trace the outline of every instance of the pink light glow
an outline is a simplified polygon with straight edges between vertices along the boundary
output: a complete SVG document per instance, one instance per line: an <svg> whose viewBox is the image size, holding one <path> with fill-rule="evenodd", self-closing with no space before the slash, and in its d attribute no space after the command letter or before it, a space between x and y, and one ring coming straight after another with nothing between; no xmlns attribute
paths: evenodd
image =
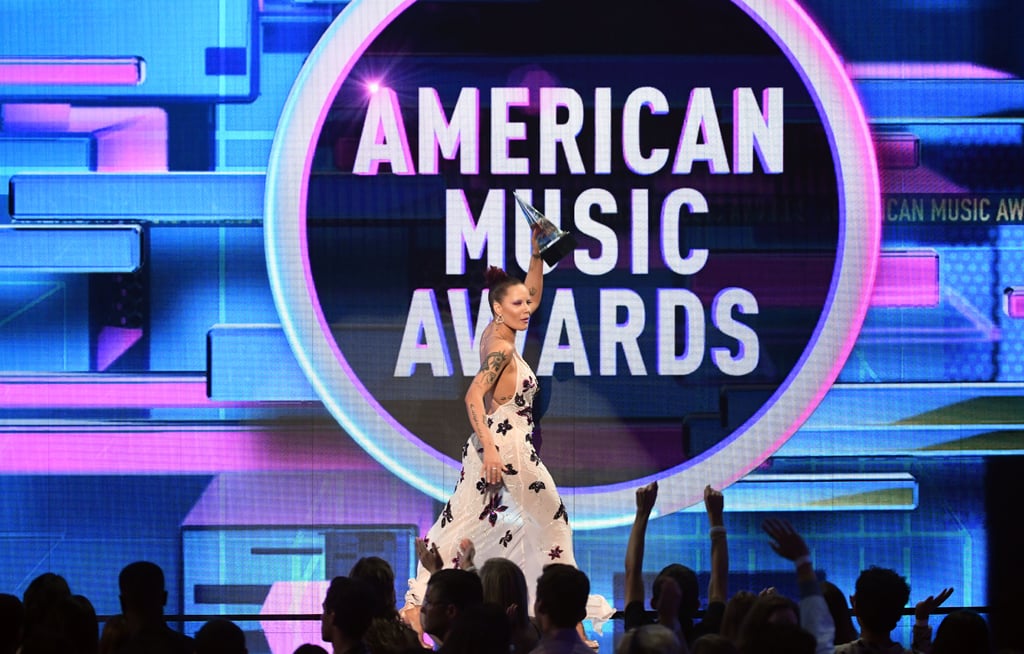
<svg viewBox="0 0 1024 654"><path fill-rule="evenodd" d="M1015 287L1006 289L1004 293L1004 311L1010 318L1024 318L1024 287Z"/></svg>
<svg viewBox="0 0 1024 654"><path fill-rule="evenodd" d="M228 402L213 402L206 397L206 376L159 377L100 375L35 375L0 377L0 408L94 408L98 409L199 408L222 408L252 406L256 403Z"/></svg>
<svg viewBox="0 0 1024 654"><path fill-rule="evenodd" d="M367 88L370 94L375 94L381 89L381 85L379 81L374 80L367 83Z"/></svg>
<svg viewBox="0 0 1024 654"><path fill-rule="evenodd" d="M9 428L0 434L0 474L85 474L108 475L141 474L219 474L229 472L339 471L379 470L379 465L336 429L303 430L243 428L235 429L213 429L202 426L158 428L103 427L71 429L32 426L20 428Z"/></svg>
<svg viewBox="0 0 1024 654"><path fill-rule="evenodd" d="M693 289L705 302L709 302L717 291L726 285L734 285L751 290L762 306L815 306L822 302L821 293L797 292L803 289L807 278L830 278L833 262L831 258L810 254L768 254L755 257L723 253L708 262L701 274L695 277ZM939 304L939 269L938 254L933 250L882 251L871 298L871 307L933 307Z"/></svg>
<svg viewBox="0 0 1024 654"><path fill-rule="evenodd" d="M74 85L78 86L99 85L135 86L143 82L144 61L137 57L127 57L103 59L95 58L8 58L0 58L0 84L21 85Z"/></svg>
<svg viewBox="0 0 1024 654"><path fill-rule="evenodd" d="M872 306L893 307L938 307L940 296L939 273L939 254L932 250L908 250L906 251L885 251L881 257L871 302Z"/></svg>
<svg viewBox="0 0 1024 654"><path fill-rule="evenodd" d="M280 581L274 583L260 611L260 615L314 615L322 613L322 604L329 586L329 581ZM291 654L302 644L321 642L321 625L319 620L297 622L261 621L260 625L273 654Z"/></svg>
<svg viewBox="0 0 1024 654"><path fill-rule="evenodd" d="M67 104L8 104L3 106L3 118L5 129L11 131L39 131L49 133L92 133L96 140L97 170L103 172L129 172L166 171L168 167L167 143L168 123L166 110L155 107L72 107Z"/></svg>
<svg viewBox="0 0 1024 654"><path fill-rule="evenodd" d="M97 361L96 366L98 370L104 371L137 342L143 337L143 329L130 329L114 327L104 327L100 332L97 339Z"/></svg>
<svg viewBox="0 0 1024 654"><path fill-rule="evenodd" d="M860 80L869 79L912 79L916 80L983 79L1014 79L1011 74L982 66L969 62L863 62L847 64L847 71L851 78Z"/></svg>

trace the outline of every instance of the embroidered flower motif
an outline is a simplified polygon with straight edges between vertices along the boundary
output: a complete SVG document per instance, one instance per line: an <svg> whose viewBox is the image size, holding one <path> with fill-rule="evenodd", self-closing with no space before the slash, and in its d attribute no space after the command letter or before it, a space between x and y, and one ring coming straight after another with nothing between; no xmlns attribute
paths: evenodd
<svg viewBox="0 0 1024 654"><path fill-rule="evenodd" d="M484 478L480 478L476 484L476 488L481 495L482 495L486 492L488 485Z"/></svg>
<svg viewBox="0 0 1024 654"><path fill-rule="evenodd" d="M539 465L541 461L539 455L537 454L535 449L531 449L530 457L530 461L535 464Z"/></svg>
<svg viewBox="0 0 1024 654"><path fill-rule="evenodd" d="M526 407L521 409L516 412L518 416L525 417L527 425L533 425L532 407Z"/></svg>
<svg viewBox="0 0 1024 654"><path fill-rule="evenodd" d="M514 399L515 405L521 407L525 406L525 397L520 393L515 393Z"/></svg>
<svg viewBox="0 0 1024 654"><path fill-rule="evenodd" d="M487 427L489 428L493 425L493 421L494 422L492 417L487 417L486 422Z"/></svg>
<svg viewBox="0 0 1024 654"><path fill-rule="evenodd" d="M478 520L483 520L486 518L492 527L496 525L498 514L506 511L508 507L502 504L502 497L501 493L494 493L486 506L479 516Z"/></svg>
<svg viewBox="0 0 1024 654"><path fill-rule="evenodd" d="M507 530L505 534L499 541L503 547L507 548L512 539L512 534L510 530Z"/></svg>
<svg viewBox="0 0 1024 654"><path fill-rule="evenodd" d="M551 549L548 554L551 560L560 559L563 551L560 546L556 546Z"/></svg>
<svg viewBox="0 0 1024 654"><path fill-rule="evenodd" d="M568 523L568 516L566 508L564 502L560 502L560 505L558 509L552 519L555 520L562 518L567 525Z"/></svg>
<svg viewBox="0 0 1024 654"><path fill-rule="evenodd" d="M450 501L449 501L442 512L441 523L442 528L446 526L446 524L453 522L453 516Z"/></svg>
<svg viewBox="0 0 1024 654"><path fill-rule="evenodd" d="M469 443L467 442L463 444L462 453L462 458L465 459L468 453Z"/></svg>
<svg viewBox="0 0 1024 654"><path fill-rule="evenodd" d="M512 426L508 420L506 419L495 428L497 433L501 435L504 435L512 429Z"/></svg>
<svg viewBox="0 0 1024 654"><path fill-rule="evenodd" d="M528 489L533 491L539 495L540 491L546 488L545 482L539 481L535 481L528 486Z"/></svg>
<svg viewBox="0 0 1024 654"><path fill-rule="evenodd" d="M502 471L506 475L517 475L518 471L514 469L513 465L510 463L506 463Z"/></svg>
<svg viewBox="0 0 1024 654"><path fill-rule="evenodd" d="M523 380L523 392L527 391L536 386L536 379L532 377L528 377Z"/></svg>

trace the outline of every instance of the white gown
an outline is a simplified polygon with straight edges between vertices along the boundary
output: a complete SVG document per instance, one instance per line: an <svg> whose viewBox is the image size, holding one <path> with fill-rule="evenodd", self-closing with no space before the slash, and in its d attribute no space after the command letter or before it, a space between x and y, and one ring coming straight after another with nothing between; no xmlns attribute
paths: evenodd
<svg viewBox="0 0 1024 654"><path fill-rule="evenodd" d="M550 474L533 447L533 400L538 390L537 379L529 366L516 351L511 364L517 377L514 397L485 418L502 461L504 482L500 485L487 485L482 470L482 447L477 434L472 434L463 448L461 474L451 497L426 536L428 546L436 544L446 567L452 567L459 561L459 542L468 537L476 548L475 563L478 567L492 557L506 557L521 566L531 590L546 563L562 563L576 566L568 514ZM430 573L420 564L416 578L411 580L406 599L409 604L420 605Z"/></svg>

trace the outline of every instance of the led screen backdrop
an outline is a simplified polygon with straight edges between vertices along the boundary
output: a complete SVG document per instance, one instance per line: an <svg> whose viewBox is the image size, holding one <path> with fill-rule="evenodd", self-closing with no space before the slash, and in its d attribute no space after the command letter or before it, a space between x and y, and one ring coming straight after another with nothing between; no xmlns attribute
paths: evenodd
<svg viewBox="0 0 1024 654"><path fill-rule="evenodd" d="M1018 537L1003 499L1020 462L1024 332L1022 82L1024 54L1011 33L1023 10L1010 0L730 1L703 2L379 1L64 2L15 0L0 4L0 173L7 202L0 238L0 485L5 501L0 591L20 594L41 571L59 572L103 614L117 613L116 572L133 559L156 560L169 577L169 613L245 615L251 652L284 652L315 636L257 614L318 613L325 582L364 554L384 555L398 570L398 593L413 570L412 538L428 528L460 474L456 462L469 429L462 397L479 364L476 344L489 315L481 296L485 267L499 264L520 277L529 258L528 228L513 191L577 237L578 248L546 273L544 299L518 344L539 375L538 441L573 519L578 560L598 591L622 608L622 558L637 486L657 478L663 490L648 541L648 570L679 560L703 574L710 567L699 491L708 482L725 488L734 590L786 584L788 571L758 530L763 517L782 513L806 535L820 573L850 593L859 570L872 564L895 568L910 580L913 602L951 585L957 606L999 606L1014 575L998 574Z"/></svg>

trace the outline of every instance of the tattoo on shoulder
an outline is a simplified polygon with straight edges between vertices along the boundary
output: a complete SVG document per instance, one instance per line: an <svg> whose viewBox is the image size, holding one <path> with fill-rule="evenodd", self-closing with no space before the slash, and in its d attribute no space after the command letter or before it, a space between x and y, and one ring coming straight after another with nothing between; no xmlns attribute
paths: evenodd
<svg viewBox="0 0 1024 654"><path fill-rule="evenodd" d="M497 378L498 373L502 370L506 362L507 356L499 350L486 355L480 369L479 373L487 373L486 376L488 383L493 383Z"/></svg>
<svg viewBox="0 0 1024 654"><path fill-rule="evenodd" d="M537 295L537 288L532 286L528 288L528 292L531 297Z"/></svg>

